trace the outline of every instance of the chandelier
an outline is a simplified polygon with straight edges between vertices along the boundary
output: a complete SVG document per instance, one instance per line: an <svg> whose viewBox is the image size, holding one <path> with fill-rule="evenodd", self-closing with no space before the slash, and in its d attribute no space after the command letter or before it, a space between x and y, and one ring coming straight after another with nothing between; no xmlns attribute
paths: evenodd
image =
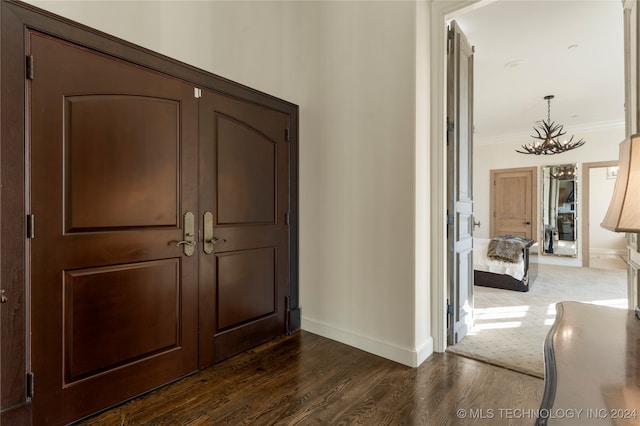
<svg viewBox="0 0 640 426"><path fill-rule="evenodd" d="M559 138L566 134L562 125L553 123L550 118L550 103L555 95L548 95L543 98L547 100L548 108L548 112L547 121L544 120L533 129L538 136L530 136L537 140L531 144L521 145L524 151L516 150L516 152L524 154L547 155L557 154L577 148L585 144L585 142L582 138L575 142L573 134L569 140L560 141Z"/></svg>

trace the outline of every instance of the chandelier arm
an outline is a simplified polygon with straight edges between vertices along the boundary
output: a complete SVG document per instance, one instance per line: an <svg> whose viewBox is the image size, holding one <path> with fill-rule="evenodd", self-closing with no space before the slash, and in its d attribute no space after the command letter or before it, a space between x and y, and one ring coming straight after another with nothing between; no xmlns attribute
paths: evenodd
<svg viewBox="0 0 640 426"><path fill-rule="evenodd" d="M557 136L561 136L567 133L564 131L563 126L556 126L548 133L551 134L556 134Z"/></svg>
<svg viewBox="0 0 640 426"><path fill-rule="evenodd" d="M535 126L534 129L535 133L536 132L538 136L535 136L531 135L532 138L544 140L547 138L545 136L544 138Z"/></svg>

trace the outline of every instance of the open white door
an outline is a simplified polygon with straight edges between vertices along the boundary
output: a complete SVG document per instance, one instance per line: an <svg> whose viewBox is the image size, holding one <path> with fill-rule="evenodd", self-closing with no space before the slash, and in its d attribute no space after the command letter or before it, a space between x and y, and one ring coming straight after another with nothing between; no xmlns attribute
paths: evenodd
<svg viewBox="0 0 640 426"><path fill-rule="evenodd" d="M447 75L447 193L447 239L448 253L447 257L449 294L448 305L448 344L453 345L460 341L466 334L472 324L473 296L473 211L472 163L473 147L472 141L473 133L473 49L456 23L452 21L449 27L448 36Z"/></svg>

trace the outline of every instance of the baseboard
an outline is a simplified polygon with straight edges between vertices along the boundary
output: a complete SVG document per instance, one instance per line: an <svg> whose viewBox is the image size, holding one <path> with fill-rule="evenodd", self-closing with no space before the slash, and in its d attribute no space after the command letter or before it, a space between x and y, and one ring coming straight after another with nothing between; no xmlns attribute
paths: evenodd
<svg viewBox="0 0 640 426"><path fill-rule="evenodd" d="M590 255L616 255L624 257L628 256L627 255L627 249L616 249L594 248L590 248L589 251Z"/></svg>
<svg viewBox="0 0 640 426"><path fill-rule="evenodd" d="M543 264L565 266L582 267L582 260L578 258L574 258L561 256L545 255L542 256L538 255L531 255L530 258L530 262L534 263Z"/></svg>
<svg viewBox="0 0 640 426"><path fill-rule="evenodd" d="M434 351L434 344L433 339L430 335L422 344L418 346L414 352L416 356L415 357L415 364L412 366L416 367L420 366Z"/></svg>
<svg viewBox="0 0 640 426"><path fill-rule="evenodd" d="M414 349L397 345L393 343L354 333L350 331L338 328L333 325L302 316L302 329L309 332L322 336L390 360L411 367L417 367L433 353L433 340L431 336L424 342Z"/></svg>
<svg viewBox="0 0 640 426"><path fill-rule="evenodd" d="M301 326L301 312L300 308L294 308L296 309L287 310L286 315L286 331L287 335L292 334L300 330Z"/></svg>

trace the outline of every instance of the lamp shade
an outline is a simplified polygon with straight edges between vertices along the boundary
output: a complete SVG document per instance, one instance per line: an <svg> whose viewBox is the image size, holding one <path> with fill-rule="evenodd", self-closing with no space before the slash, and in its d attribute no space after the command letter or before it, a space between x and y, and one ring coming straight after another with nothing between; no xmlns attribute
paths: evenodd
<svg viewBox="0 0 640 426"><path fill-rule="evenodd" d="M615 232L640 232L640 134L635 134L625 139L620 145L620 150L617 177L612 198L607 212L601 225L602 227Z"/></svg>

